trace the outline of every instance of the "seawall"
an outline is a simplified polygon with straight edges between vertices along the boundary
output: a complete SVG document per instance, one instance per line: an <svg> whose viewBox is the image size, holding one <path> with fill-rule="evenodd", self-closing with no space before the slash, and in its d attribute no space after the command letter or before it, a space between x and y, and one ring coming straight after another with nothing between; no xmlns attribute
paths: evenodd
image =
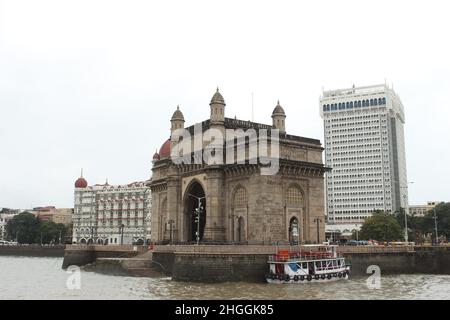
<svg viewBox="0 0 450 320"><path fill-rule="evenodd" d="M129 258L134 257L141 253L147 252L147 247L142 246L122 245L124 246L106 245L67 245L64 254L63 267L64 269L72 265L78 266L82 266L93 263L95 262L97 258Z"/></svg>
<svg viewBox="0 0 450 320"><path fill-rule="evenodd" d="M0 245L0 256L17 256L40 257L63 257L64 255L65 245L59 246L51 246L29 245L16 245L12 246L8 245Z"/></svg>
<svg viewBox="0 0 450 320"><path fill-rule="evenodd" d="M263 282L268 271L267 256L276 252L276 247L270 246L158 246L153 253L153 260L164 267L160 270L178 281L211 282L241 281L258 282ZM382 274L412 274L416 273L435 274L450 274L450 247L429 247L425 248L403 247L340 247L339 251L346 257L347 262L352 263L352 276L367 276L367 268L372 265L379 266Z"/></svg>

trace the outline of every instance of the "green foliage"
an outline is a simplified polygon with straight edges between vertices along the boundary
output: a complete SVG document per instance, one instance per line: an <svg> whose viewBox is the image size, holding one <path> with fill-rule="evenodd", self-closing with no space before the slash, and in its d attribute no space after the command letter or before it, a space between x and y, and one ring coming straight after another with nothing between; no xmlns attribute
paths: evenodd
<svg viewBox="0 0 450 320"><path fill-rule="evenodd" d="M362 226L358 236L359 236L359 240L366 240L389 241L397 241L403 239L403 235L401 227L393 215L382 212L375 212L371 217L367 218Z"/></svg>
<svg viewBox="0 0 450 320"><path fill-rule="evenodd" d="M28 212L23 212L12 219L7 223L6 230L8 239L15 241L21 244L31 244L35 243L50 244L59 244L61 236L61 242L64 243L64 239L70 235L70 228L62 224L57 224L51 221L42 221L38 219L32 214Z"/></svg>
<svg viewBox="0 0 450 320"><path fill-rule="evenodd" d="M408 216L407 219L409 239L414 239L417 243L421 243L425 237L430 236L435 241L435 219L434 210L431 210L422 217L414 216ZM435 207L438 233L439 237L445 237L445 239L449 239L450 235L450 203L442 203ZM404 228L405 219L404 214L404 210L402 207L395 215L396 220L398 221L402 229Z"/></svg>
<svg viewBox="0 0 450 320"><path fill-rule="evenodd" d="M31 244L35 242L36 237L39 226L39 222L37 218L31 213L27 212L23 212L12 219L7 223L6 228L7 238L16 241L20 243Z"/></svg>

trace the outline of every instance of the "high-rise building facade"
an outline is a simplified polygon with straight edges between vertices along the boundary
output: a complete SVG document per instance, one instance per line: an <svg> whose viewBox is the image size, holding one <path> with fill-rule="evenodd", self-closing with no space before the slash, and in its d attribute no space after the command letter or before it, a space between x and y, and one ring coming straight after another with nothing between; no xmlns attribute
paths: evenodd
<svg viewBox="0 0 450 320"><path fill-rule="evenodd" d="M151 193L150 189L147 185L150 181L136 182L126 185L109 185L108 183L89 186L86 180L81 176L75 183L75 197L74 210L72 219L73 223L73 237L72 242L76 244L109 244L113 245L128 244L144 244L150 239L151 227Z"/></svg>
<svg viewBox="0 0 450 320"><path fill-rule="evenodd" d="M404 135L404 128L405 118L403 105L394 90L386 85L377 85L329 91L325 91L320 99L320 113L324 123L325 149L325 165L333 169L326 174L325 186L327 215L327 229L333 231L339 231L345 234L359 228L366 218L372 215L374 211L380 210L391 213L401 208L408 208L408 198Z"/></svg>

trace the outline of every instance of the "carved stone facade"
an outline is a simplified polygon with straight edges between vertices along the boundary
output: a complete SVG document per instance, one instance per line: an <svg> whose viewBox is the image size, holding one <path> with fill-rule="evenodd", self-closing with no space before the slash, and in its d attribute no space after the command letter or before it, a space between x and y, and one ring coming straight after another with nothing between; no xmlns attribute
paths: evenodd
<svg viewBox="0 0 450 320"><path fill-rule="evenodd" d="M201 123L202 133L211 128L219 129L224 133L227 129L256 130L263 129L268 130L279 129L279 140L270 139L269 154L272 150L272 143L279 142L279 171L273 175L262 175L260 170L264 167L261 163L251 164L248 157L250 141L245 141L246 159L245 164L219 164L209 165L204 162L200 164L176 164L171 157L171 151L175 145L169 138L154 156L153 162L151 186L152 196L152 241L157 242L194 242L198 240L203 243L213 242L220 243L230 242L256 244L277 242L304 243L317 243L325 240L324 185L324 174L328 169L323 165L322 158L323 149L319 140L285 134L285 116L283 108L278 103L272 116L273 126L224 117L225 101L217 90L211 101L211 118ZM171 119L172 128L184 128L184 117L178 108ZM195 219L195 209L202 206L199 223ZM227 149L223 147L223 157L226 158ZM185 129L193 133L194 126Z"/></svg>

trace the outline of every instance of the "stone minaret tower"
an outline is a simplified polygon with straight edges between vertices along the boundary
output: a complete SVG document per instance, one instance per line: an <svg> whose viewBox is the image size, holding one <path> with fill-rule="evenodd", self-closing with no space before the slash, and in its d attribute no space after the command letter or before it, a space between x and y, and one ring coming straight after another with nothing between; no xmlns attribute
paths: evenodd
<svg viewBox="0 0 450 320"><path fill-rule="evenodd" d="M210 116L211 125L218 125L222 126L224 125L225 117L224 110L225 112L225 104L223 96L220 93L218 87L216 92L212 98L210 104L211 115Z"/></svg>
<svg viewBox="0 0 450 320"><path fill-rule="evenodd" d="M285 125L286 113L285 115L284 109L283 109L278 101L277 105L272 113L273 125L274 128L279 130L281 134L286 132Z"/></svg>
<svg viewBox="0 0 450 320"><path fill-rule="evenodd" d="M178 129L183 129L184 127L185 120L184 119L183 113L180 111L179 106L177 106L177 110L174 113L171 119L171 133Z"/></svg>

